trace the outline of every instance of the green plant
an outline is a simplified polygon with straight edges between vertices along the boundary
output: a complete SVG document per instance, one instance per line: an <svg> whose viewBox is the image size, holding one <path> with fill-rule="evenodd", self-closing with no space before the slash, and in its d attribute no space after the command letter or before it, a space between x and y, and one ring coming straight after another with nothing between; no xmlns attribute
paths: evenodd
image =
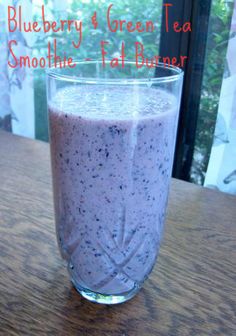
<svg viewBox="0 0 236 336"><path fill-rule="evenodd" d="M191 173L191 181L203 185L209 161L212 146L214 138L214 134L217 116L220 94L225 65L226 54L229 37L229 31L232 14L232 6L228 6L224 0L214 0L212 4L211 18L209 27L207 53L205 63L202 91L196 137L194 158Z"/></svg>

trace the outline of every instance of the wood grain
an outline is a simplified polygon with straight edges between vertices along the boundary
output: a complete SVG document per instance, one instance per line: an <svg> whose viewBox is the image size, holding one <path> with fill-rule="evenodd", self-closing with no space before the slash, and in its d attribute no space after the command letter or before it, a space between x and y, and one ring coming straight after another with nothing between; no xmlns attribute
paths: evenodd
<svg viewBox="0 0 236 336"><path fill-rule="evenodd" d="M152 274L139 294L129 302L116 306L106 306L89 303L76 292L70 283L65 266L59 255L56 243L54 227L49 156L49 149L47 144L11 135L0 131L0 318L0 335L97 335L131 336L135 335L202 336L218 335L227 336L236 334L236 197L192 185L181 181L173 180L171 191L165 237L159 258Z"/></svg>

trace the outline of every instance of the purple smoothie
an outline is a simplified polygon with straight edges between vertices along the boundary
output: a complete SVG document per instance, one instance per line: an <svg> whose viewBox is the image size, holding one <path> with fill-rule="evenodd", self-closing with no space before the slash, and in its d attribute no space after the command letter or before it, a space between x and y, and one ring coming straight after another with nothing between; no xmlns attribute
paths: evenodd
<svg viewBox="0 0 236 336"><path fill-rule="evenodd" d="M172 165L176 130L178 106L174 96L164 91L153 88L138 88L136 94L133 87L81 85L62 88L49 103L49 113L53 178L57 238L63 257L67 260L72 280L77 288L85 288L97 293L117 295L127 292L139 287L149 274L155 262L159 249L165 215Z"/></svg>

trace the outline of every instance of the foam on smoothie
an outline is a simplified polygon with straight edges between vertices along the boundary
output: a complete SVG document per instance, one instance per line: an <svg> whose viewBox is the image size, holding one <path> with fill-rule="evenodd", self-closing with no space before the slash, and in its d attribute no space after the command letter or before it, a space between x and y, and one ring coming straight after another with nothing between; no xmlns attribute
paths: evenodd
<svg viewBox="0 0 236 336"><path fill-rule="evenodd" d="M152 116L170 111L176 108L176 100L174 96L163 90L152 88L126 86L126 87L98 85L80 85L75 86L71 86L58 90L58 92L49 103L50 107L55 110L70 114L78 115L84 118L105 119L125 119L136 118L138 119Z"/></svg>

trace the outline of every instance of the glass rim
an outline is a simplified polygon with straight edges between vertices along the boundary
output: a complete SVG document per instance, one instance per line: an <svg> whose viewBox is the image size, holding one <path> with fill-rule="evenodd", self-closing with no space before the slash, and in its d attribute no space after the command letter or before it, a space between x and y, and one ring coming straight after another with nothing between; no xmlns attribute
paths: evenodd
<svg viewBox="0 0 236 336"><path fill-rule="evenodd" d="M167 70L172 71L172 74L161 77L152 77L132 78L99 78L82 76L74 75L63 74L63 70L70 69L72 72L75 67L71 69L68 65L65 67L61 68L59 62L54 66L46 69L46 75L52 78L68 82L86 84L104 84L123 85L146 84L167 83L177 81L181 79L184 75L184 71L180 68L176 66L170 65L160 62L152 68L160 68L163 70ZM103 60L99 60L79 61L78 60L73 62L73 64L80 65L103 64ZM136 61L125 60L125 65L136 65ZM105 62L108 63L112 60L107 58ZM113 68L114 72L117 68ZM150 71L152 69L147 67ZM141 69L137 69L137 71Z"/></svg>

